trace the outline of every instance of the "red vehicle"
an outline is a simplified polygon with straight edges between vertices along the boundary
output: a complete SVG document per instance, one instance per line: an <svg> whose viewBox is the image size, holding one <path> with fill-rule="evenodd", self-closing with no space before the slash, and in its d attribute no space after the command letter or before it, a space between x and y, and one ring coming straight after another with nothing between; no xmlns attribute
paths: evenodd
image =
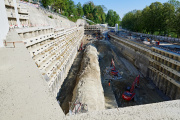
<svg viewBox="0 0 180 120"><path fill-rule="evenodd" d="M128 91L125 91L122 96L124 100L125 98L126 101L130 101L134 99L135 93L134 92L132 93Z"/></svg>
<svg viewBox="0 0 180 120"><path fill-rule="evenodd" d="M111 70L111 75L116 76L118 76L118 71L114 70Z"/></svg>
<svg viewBox="0 0 180 120"><path fill-rule="evenodd" d="M109 81L115 80L116 81L120 81L120 80L122 77L119 72L120 71L116 70L114 61L112 60L114 59L112 59L110 67L106 67L105 72L104 70L105 74L104 73L105 77L105 80L109 80L107 81L111 80Z"/></svg>
<svg viewBox="0 0 180 120"><path fill-rule="evenodd" d="M113 60L113 58L111 62L111 67L113 67L111 70L111 75L116 76L118 76L118 70L117 72L115 68L115 64Z"/></svg>
<svg viewBox="0 0 180 120"><path fill-rule="evenodd" d="M138 75L132 85L130 91L126 91L122 94L122 98L126 100L127 101L129 101L134 100L135 92L134 93L135 86L138 86L139 85L139 81L140 75Z"/></svg>

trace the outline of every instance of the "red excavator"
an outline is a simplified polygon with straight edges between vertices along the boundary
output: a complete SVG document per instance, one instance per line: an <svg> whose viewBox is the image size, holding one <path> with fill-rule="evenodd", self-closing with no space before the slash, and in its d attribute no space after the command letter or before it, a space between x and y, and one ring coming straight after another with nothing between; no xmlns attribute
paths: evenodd
<svg viewBox="0 0 180 120"><path fill-rule="evenodd" d="M112 58L111 64L110 68L111 66L111 75L116 76L118 76L118 71L116 71L115 66L114 60Z"/></svg>
<svg viewBox="0 0 180 120"><path fill-rule="evenodd" d="M134 93L135 86L139 86L139 81L140 75L138 75L134 81L130 89L130 90L125 91L122 95L122 98L126 100L127 101L129 101L134 100L135 92Z"/></svg>
<svg viewBox="0 0 180 120"><path fill-rule="evenodd" d="M113 59L112 59L110 67L106 67L105 72L105 80L106 80L110 81L115 80L119 81L122 77L116 69L115 67L115 63L114 63Z"/></svg>

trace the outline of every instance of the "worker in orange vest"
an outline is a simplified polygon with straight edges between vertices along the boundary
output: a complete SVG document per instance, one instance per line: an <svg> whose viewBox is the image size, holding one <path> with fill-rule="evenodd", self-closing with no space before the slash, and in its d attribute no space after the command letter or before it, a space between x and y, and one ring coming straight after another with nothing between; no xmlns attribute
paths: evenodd
<svg viewBox="0 0 180 120"><path fill-rule="evenodd" d="M110 79L108 82L108 83L110 87Z"/></svg>

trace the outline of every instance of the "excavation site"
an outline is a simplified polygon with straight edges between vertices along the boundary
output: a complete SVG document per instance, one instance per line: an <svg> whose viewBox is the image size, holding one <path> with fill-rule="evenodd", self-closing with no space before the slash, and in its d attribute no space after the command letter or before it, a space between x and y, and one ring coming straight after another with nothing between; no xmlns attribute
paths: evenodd
<svg viewBox="0 0 180 120"><path fill-rule="evenodd" d="M110 10L106 13L102 13L101 17L98 17L98 10L104 6L95 6L92 1L82 5L78 3L77 5L71 0L66 3L61 4L62 1L55 1L51 4L43 0L36 1L10 0L3 0L0 4L1 21L0 23L1 27L0 44L0 104L0 120L67 120L117 120L122 119L127 120L135 119L139 120L150 119L180 119L180 38L175 38L130 31L121 27L118 23L114 23L113 26L108 23L108 17L111 12L116 16L115 12ZM106 18L107 23L100 24L96 19ZM73 5L66 9L56 9L62 5ZM87 15L85 16L75 11L80 9ZM88 5L94 9L93 12L86 13L89 10ZM93 21L87 17L95 16ZM75 8L71 9L74 4ZM73 14L69 13L73 10Z"/></svg>
<svg viewBox="0 0 180 120"><path fill-rule="evenodd" d="M147 78L128 60L125 57L118 48L118 46L113 40L109 39L104 39L100 40L96 39L96 36L90 35L85 35L83 40L85 44L83 44L82 49L77 55L67 76L63 83L58 95L57 100L59 100L62 110L65 111L65 114L69 113L69 111L77 113L83 113L87 111L97 110L110 109L122 107L132 106L146 104L161 102L172 99L162 92L151 80ZM139 81L139 85L135 89L136 94L133 100L129 101L123 99L122 94L126 91L129 86L130 88L138 75L140 76ZM114 63L116 71L118 71L121 79L114 79L112 74L106 73L106 69L112 65L112 59Z"/></svg>

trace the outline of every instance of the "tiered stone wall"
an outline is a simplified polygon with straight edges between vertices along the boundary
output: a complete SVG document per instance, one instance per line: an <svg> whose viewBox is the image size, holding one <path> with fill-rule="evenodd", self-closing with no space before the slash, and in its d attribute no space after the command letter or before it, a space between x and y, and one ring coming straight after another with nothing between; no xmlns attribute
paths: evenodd
<svg viewBox="0 0 180 120"><path fill-rule="evenodd" d="M61 86L61 85L66 77L71 66L73 62L82 39L84 34L84 27L82 26L80 27L75 27L67 29L62 28L56 29L52 27L31 28L23 29L16 30L21 38L36 64L45 80L46 80L49 87L50 91L54 93L56 96L58 92Z"/></svg>

